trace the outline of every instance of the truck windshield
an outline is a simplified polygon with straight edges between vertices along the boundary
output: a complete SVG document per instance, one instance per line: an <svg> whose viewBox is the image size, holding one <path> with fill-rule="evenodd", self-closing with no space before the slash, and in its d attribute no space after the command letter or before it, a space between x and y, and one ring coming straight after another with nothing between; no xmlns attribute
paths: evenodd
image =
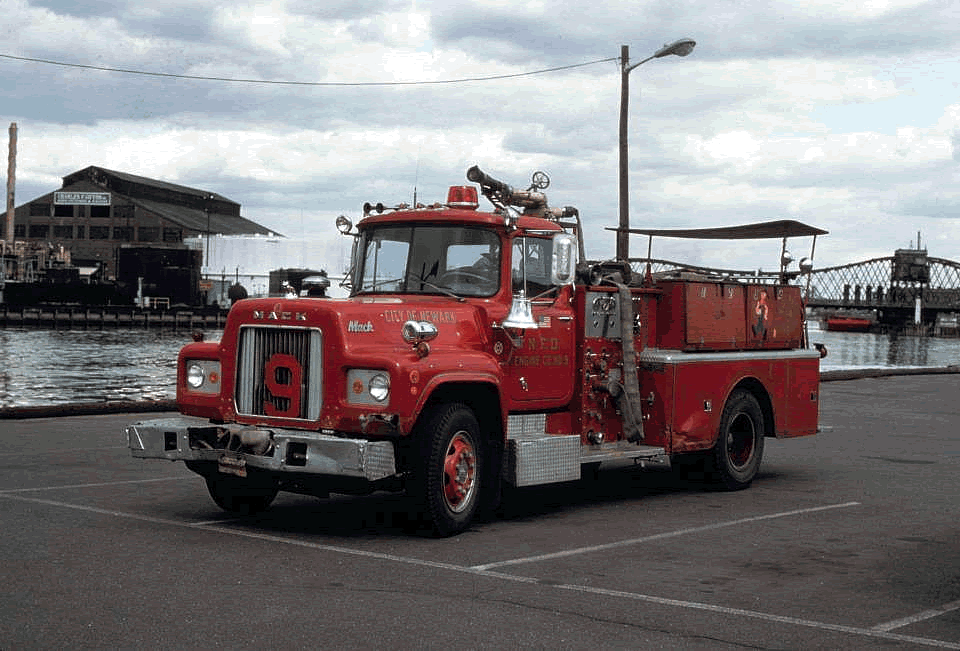
<svg viewBox="0 0 960 651"><path fill-rule="evenodd" d="M378 293L455 294L459 296L488 297L497 293L500 285L500 267L501 253L499 236L493 231L481 228L456 226L415 225L411 226L385 226L368 229L363 234L358 250L357 293Z"/></svg>

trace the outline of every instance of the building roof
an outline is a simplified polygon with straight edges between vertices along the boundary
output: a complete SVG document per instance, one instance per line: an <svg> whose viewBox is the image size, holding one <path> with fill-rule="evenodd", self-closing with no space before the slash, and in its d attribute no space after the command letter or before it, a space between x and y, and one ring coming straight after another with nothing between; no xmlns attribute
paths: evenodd
<svg viewBox="0 0 960 651"><path fill-rule="evenodd" d="M237 215L227 215L212 211L208 213L201 209L173 205L159 201L156 201L127 197L134 203L151 212L160 216L189 230L205 233L228 235L263 235L276 234L275 232L252 221Z"/></svg>
<svg viewBox="0 0 960 651"><path fill-rule="evenodd" d="M141 207L189 230L203 233L207 232L227 235L250 234L272 234L271 230L240 215L240 204L211 191L175 184L95 166L90 166L63 177L63 187L92 185L119 195Z"/></svg>
<svg viewBox="0 0 960 651"><path fill-rule="evenodd" d="M90 166L63 177L63 185L67 186L85 180L89 180L105 188L110 188L116 185L125 186L129 189L135 189L139 186L161 190L169 195L178 193L202 199L209 197L239 206L239 204L213 192L117 171L97 166Z"/></svg>

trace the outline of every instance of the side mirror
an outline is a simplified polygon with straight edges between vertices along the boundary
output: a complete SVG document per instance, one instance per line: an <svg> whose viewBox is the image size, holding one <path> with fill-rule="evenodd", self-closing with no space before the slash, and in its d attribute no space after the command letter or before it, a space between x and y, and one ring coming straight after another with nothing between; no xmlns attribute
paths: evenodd
<svg viewBox="0 0 960 651"><path fill-rule="evenodd" d="M553 247L551 277L551 282L556 285L565 285L570 284L574 281L576 269L576 240L573 235L566 233L559 233L553 236Z"/></svg>

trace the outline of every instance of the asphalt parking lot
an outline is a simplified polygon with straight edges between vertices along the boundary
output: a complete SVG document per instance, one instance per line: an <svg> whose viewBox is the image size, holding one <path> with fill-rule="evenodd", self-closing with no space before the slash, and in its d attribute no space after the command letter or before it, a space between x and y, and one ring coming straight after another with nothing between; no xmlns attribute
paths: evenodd
<svg viewBox="0 0 960 651"><path fill-rule="evenodd" d="M398 495L338 496L326 500L282 494L268 513L241 519L219 511L207 495L202 480L180 464L130 458L121 429L142 415L104 415L0 421L0 611L0 649L233 648L842 649L960 649L960 474L960 375L880 378L827 383L822 386L822 423L830 429L813 438L768 442L762 472L748 491L723 493L665 472L622 467L602 471L598 479L515 491L497 517L451 539L412 536L402 527L403 499Z"/></svg>

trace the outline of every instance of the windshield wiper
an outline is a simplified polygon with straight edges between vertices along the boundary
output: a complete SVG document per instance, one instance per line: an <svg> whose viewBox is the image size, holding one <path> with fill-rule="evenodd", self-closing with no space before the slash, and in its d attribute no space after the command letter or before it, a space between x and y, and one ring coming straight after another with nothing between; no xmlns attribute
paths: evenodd
<svg viewBox="0 0 960 651"><path fill-rule="evenodd" d="M362 293L371 292L381 288L385 285L393 283L397 283L399 287L395 290L398 292L400 291L399 283L403 282L403 278L392 278L383 280L367 285L362 285L358 291L358 293Z"/></svg>
<svg viewBox="0 0 960 651"><path fill-rule="evenodd" d="M454 293L451 289L437 285L431 282L419 277L414 272L408 272L405 278L394 278L382 280L362 287L358 293L368 293L373 292L388 284L396 283L398 284L405 280L408 282L412 281L420 283L447 296L455 299L461 302L465 302L465 298ZM406 288L398 286L393 292L402 293Z"/></svg>
<svg viewBox="0 0 960 651"><path fill-rule="evenodd" d="M454 298L460 302L465 302L465 298L454 293L451 289L437 285L429 281L422 277L418 277L414 272L409 272L406 277L407 282L412 280L440 292L449 297Z"/></svg>

